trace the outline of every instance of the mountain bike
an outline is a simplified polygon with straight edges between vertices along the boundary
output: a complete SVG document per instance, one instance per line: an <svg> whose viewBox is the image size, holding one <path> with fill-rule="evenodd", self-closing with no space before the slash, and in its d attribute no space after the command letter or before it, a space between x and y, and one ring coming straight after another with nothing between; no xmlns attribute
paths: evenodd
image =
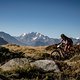
<svg viewBox="0 0 80 80"><path fill-rule="evenodd" d="M59 46L61 45L56 45L56 49L53 50L50 54L51 58L58 59L62 59L66 58L64 59L68 58L67 59L74 55L75 54L75 50L72 48L70 48L70 50L66 52L64 51L63 47Z"/></svg>

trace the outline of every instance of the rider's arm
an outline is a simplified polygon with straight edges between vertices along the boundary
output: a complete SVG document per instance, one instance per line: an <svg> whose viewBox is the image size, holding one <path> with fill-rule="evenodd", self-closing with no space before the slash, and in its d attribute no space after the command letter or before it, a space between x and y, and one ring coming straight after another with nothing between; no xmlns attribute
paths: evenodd
<svg viewBox="0 0 80 80"><path fill-rule="evenodd" d="M62 45L63 41L62 39L60 43L58 43L57 47L60 47Z"/></svg>

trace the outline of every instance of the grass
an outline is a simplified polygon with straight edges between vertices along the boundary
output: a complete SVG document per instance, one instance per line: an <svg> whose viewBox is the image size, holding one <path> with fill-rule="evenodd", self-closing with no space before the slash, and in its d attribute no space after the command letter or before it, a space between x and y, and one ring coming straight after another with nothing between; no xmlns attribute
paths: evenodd
<svg viewBox="0 0 80 80"><path fill-rule="evenodd" d="M7 45L2 46L6 48L10 50L9 51L16 53L21 52L25 53L25 55L24 53L25 57L29 56L35 59L41 58L44 54L45 53L46 53L45 47L40 46L38 47L26 46L21 46L9 44Z"/></svg>
<svg viewBox="0 0 80 80"><path fill-rule="evenodd" d="M56 60L52 59L55 61L59 68L61 72L62 73L55 73L54 75L54 72L44 73L42 73L40 69L36 69L35 67L31 67L29 66L22 68L18 68L14 71L11 72L13 73L9 72L3 72L5 76L5 74L6 74L10 75L14 73L18 73L19 74L18 78L20 78L19 80L32 80L30 79L37 80L80 80L80 45L74 45L73 50L75 50L75 54L73 55L68 59L64 59L64 61L62 60ZM9 44L2 46L6 48L11 52L14 54L18 53L20 52L25 53L24 56L25 57L29 56L30 57L36 59L34 60L49 58L50 60L51 56L50 58L50 52L54 49L56 49L56 46L55 45L47 46L31 47L33 46L22 46L16 45ZM18 79L15 78L15 80L18 80Z"/></svg>

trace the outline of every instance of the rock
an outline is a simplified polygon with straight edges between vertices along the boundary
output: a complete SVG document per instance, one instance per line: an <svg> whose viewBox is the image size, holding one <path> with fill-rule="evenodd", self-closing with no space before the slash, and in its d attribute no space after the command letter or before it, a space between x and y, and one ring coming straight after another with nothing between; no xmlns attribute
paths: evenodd
<svg viewBox="0 0 80 80"><path fill-rule="evenodd" d="M38 60L34 62L30 62L27 58L16 58L14 59L13 59L9 61L0 67L2 71L12 71L17 69L20 68L34 67L38 69L42 69L40 70L47 72L49 71L60 72L59 68L58 67L54 61L50 60Z"/></svg>
<svg viewBox="0 0 80 80"><path fill-rule="evenodd" d="M11 80L9 79L5 76L0 74L0 80Z"/></svg>
<svg viewBox="0 0 80 80"><path fill-rule="evenodd" d="M46 72L50 71L59 72L60 72L59 68L58 67L54 61L50 60L38 60L34 62L29 63L32 65L30 66L36 66L34 67L39 68Z"/></svg>
<svg viewBox="0 0 80 80"><path fill-rule="evenodd" d="M17 58L13 59L7 62L3 65L0 67L1 70L4 71L9 71L16 70L18 68L22 68L26 66L29 66L30 64L29 60L26 58Z"/></svg>

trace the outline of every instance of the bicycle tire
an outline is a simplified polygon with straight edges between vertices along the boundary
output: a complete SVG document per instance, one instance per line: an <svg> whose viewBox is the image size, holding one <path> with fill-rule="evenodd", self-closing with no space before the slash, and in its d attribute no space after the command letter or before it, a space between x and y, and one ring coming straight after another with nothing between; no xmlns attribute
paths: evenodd
<svg viewBox="0 0 80 80"><path fill-rule="evenodd" d="M60 50L55 50L51 52L51 58L58 59L62 56L61 55L59 51Z"/></svg>

